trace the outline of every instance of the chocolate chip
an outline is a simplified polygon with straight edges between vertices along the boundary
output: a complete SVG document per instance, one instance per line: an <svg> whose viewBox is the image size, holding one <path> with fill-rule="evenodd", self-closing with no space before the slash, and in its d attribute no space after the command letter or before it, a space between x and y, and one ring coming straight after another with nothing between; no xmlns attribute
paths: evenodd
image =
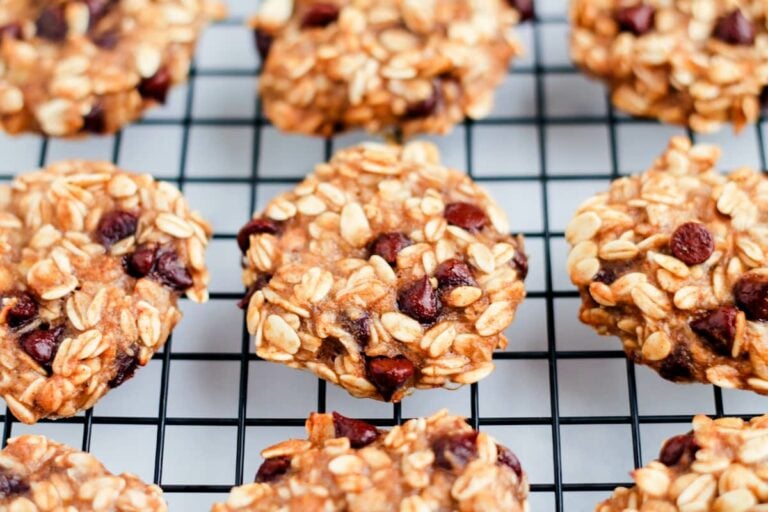
<svg viewBox="0 0 768 512"><path fill-rule="evenodd" d="M23 326L29 323L37 316L39 309L37 301L29 293L23 292L15 292L5 295L5 298L16 301L6 312L6 319L10 328L15 329Z"/></svg>
<svg viewBox="0 0 768 512"><path fill-rule="evenodd" d="M519 460L515 454L509 449L504 446L497 444L497 460L498 462L507 466L510 468L517 474L518 478L522 478L522 468Z"/></svg>
<svg viewBox="0 0 768 512"><path fill-rule="evenodd" d="M398 306L402 312L424 324L428 324L433 322L438 318L441 309L441 305L438 297L430 282L428 277L424 276L400 291L397 300Z"/></svg>
<svg viewBox="0 0 768 512"><path fill-rule="evenodd" d="M631 33L638 36L648 33L653 28L655 15L655 11L653 7L648 5L639 5L618 9L615 13L615 19L618 24L621 31Z"/></svg>
<svg viewBox="0 0 768 512"><path fill-rule="evenodd" d="M759 101L762 112L765 113L768 111L768 87L763 87L759 96Z"/></svg>
<svg viewBox="0 0 768 512"><path fill-rule="evenodd" d="M265 460L258 469L254 481L257 483L268 483L276 480L288 472L291 466L291 458L288 456L279 456L271 458Z"/></svg>
<svg viewBox="0 0 768 512"><path fill-rule="evenodd" d="M23 34L21 25L18 23L11 23L4 25L0 26L0 41L4 38L14 39L21 40Z"/></svg>
<svg viewBox="0 0 768 512"><path fill-rule="evenodd" d="M118 210L114 210L103 215L98 224L96 233L98 241L108 249L118 241L135 234L138 224L138 219L136 215L126 211Z"/></svg>
<svg viewBox="0 0 768 512"><path fill-rule="evenodd" d="M454 225L458 226L470 232L476 232L482 229L488 223L488 218L481 208L469 203L464 202L450 203L445 207L444 216L448 223Z"/></svg>
<svg viewBox="0 0 768 512"><path fill-rule="evenodd" d="M332 412L333 417L335 433L336 438L345 437L349 439L350 445L354 448L362 448L374 442L378 438L379 433L376 427L363 421L346 417L336 412Z"/></svg>
<svg viewBox="0 0 768 512"><path fill-rule="evenodd" d="M443 469L450 470L454 468L460 469L464 467L469 461L477 456L477 431L444 436L437 439L432 443L432 447L435 457L434 464Z"/></svg>
<svg viewBox="0 0 768 512"><path fill-rule="evenodd" d="M325 363L330 366L333 366L337 357L340 355L348 353L347 352L346 348L337 337L330 336L329 337L323 338L320 346L316 353L316 359Z"/></svg>
<svg viewBox="0 0 768 512"><path fill-rule="evenodd" d="M408 105L404 115L409 119L415 119L427 117L433 114L440 104L442 96L441 95L439 86L433 83L433 90L429 97L417 102Z"/></svg>
<svg viewBox="0 0 768 512"><path fill-rule="evenodd" d="M84 0L85 3L89 11L89 26L92 27L102 18L107 15L110 10L116 5L116 0Z"/></svg>
<svg viewBox="0 0 768 512"><path fill-rule="evenodd" d="M533 0L507 0L508 4L519 12L520 16L520 21L526 21L532 19L534 16L534 5Z"/></svg>
<svg viewBox="0 0 768 512"><path fill-rule="evenodd" d="M122 352L119 352L116 357L115 362L115 372L113 377L108 383L109 388L115 388L121 385L126 381L132 378L139 364L138 358L134 355Z"/></svg>
<svg viewBox="0 0 768 512"><path fill-rule="evenodd" d="M768 320L768 276L753 273L749 273L742 276L735 284L733 290L735 303L738 308L745 312L747 319L755 321L764 321Z"/></svg>
<svg viewBox="0 0 768 512"><path fill-rule="evenodd" d="M63 41L66 37L68 29L63 6L51 6L43 9L36 20L36 36L53 41Z"/></svg>
<svg viewBox="0 0 768 512"><path fill-rule="evenodd" d="M752 45L755 40L755 28L751 21L745 17L738 8L729 14L719 19L714 29L714 37L732 45Z"/></svg>
<svg viewBox="0 0 768 512"><path fill-rule="evenodd" d="M366 363L368 378L386 401L390 401L393 395L399 390L404 387L409 380L413 377L415 370L413 363L403 356L398 356L393 358L385 357L376 357L368 359Z"/></svg>
<svg viewBox="0 0 768 512"><path fill-rule="evenodd" d="M169 287L177 291L184 291L193 285L193 280L189 272L179 259L178 255L173 249L167 248L162 248L157 251L156 256L155 265L152 274L157 280Z"/></svg>
<svg viewBox="0 0 768 512"><path fill-rule="evenodd" d="M0 497L6 498L26 493L31 489L29 485L21 476L4 473L0 473Z"/></svg>
<svg viewBox="0 0 768 512"><path fill-rule="evenodd" d="M250 237L256 234L267 233L277 235L281 233L282 229L281 224L276 221L266 218L251 219L246 225L241 228L237 235L237 242L243 255L247 252L250 246Z"/></svg>
<svg viewBox="0 0 768 512"><path fill-rule="evenodd" d="M152 270L154 266L157 248L154 244L142 244L136 248L134 253L124 256L123 263L126 273L132 277L139 279L147 276Z"/></svg>
<svg viewBox="0 0 768 512"><path fill-rule="evenodd" d="M272 44L274 39L272 35L256 29L254 32L254 36L255 44L263 65L267 58Z"/></svg>
<svg viewBox="0 0 768 512"><path fill-rule="evenodd" d="M512 260L512 263L516 270L517 270L518 276L521 280L525 280L528 274L529 269L528 262L528 258L526 254L518 247Z"/></svg>
<svg viewBox="0 0 768 512"><path fill-rule="evenodd" d="M332 3L322 2L316 2L312 4L304 15L301 24L301 28L322 28L327 26L336 21L338 18L340 10L338 6Z"/></svg>
<svg viewBox="0 0 768 512"><path fill-rule="evenodd" d="M171 85L171 76L167 69L162 67L151 77L142 79L138 86L138 91L143 98L161 103L166 103L167 95Z"/></svg>
<svg viewBox="0 0 768 512"><path fill-rule="evenodd" d="M680 463L687 466L691 464L695 459L695 454L699 448L695 440L693 432L672 437L665 442L660 452L658 460L663 464L669 467L675 466Z"/></svg>
<svg viewBox="0 0 768 512"><path fill-rule="evenodd" d="M681 225L673 232L669 244L670 250L674 257L682 261L688 265L696 265L702 263L708 259L714 251L715 245L713 236L705 226L699 223L689 222Z"/></svg>
<svg viewBox="0 0 768 512"><path fill-rule="evenodd" d="M272 274L259 274L255 282L249 287L244 296L237 304L237 307L244 310L247 309L249 303L251 299L255 292L263 288L268 285L272 277Z"/></svg>
<svg viewBox="0 0 768 512"><path fill-rule="evenodd" d="M397 254L403 249L413 244L412 240L403 233L399 232L390 232L380 234L370 243L369 248L370 253L380 256L392 266L396 266L397 260Z"/></svg>
<svg viewBox="0 0 768 512"><path fill-rule="evenodd" d="M115 30L107 30L109 31L102 32L98 34L93 34L91 37L91 41L97 46L103 49L110 50L115 49L119 41L119 33Z"/></svg>
<svg viewBox="0 0 768 512"><path fill-rule="evenodd" d="M343 327L350 333L357 342L361 349L364 349L370 341L371 333L371 321L369 316L367 313L363 313L355 318L345 315L342 322Z"/></svg>
<svg viewBox="0 0 768 512"><path fill-rule="evenodd" d="M53 361L59 346L64 329L60 326L52 329L41 329L28 332L21 336L20 343L23 350L33 359L43 367L48 368Z"/></svg>
<svg viewBox="0 0 768 512"><path fill-rule="evenodd" d="M705 314L705 315L690 322L690 329L709 344L715 351L724 355L730 355L735 337L736 329L737 309L732 306L723 306Z"/></svg>
<svg viewBox="0 0 768 512"><path fill-rule="evenodd" d="M438 282L439 288L443 290L461 286L478 286L468 265L459 259L449 259L439 264L435 271L434 275Z"/></svg>
<svg viewBox="0 0 768 512"><path fill-rule="evenodd" d="M601 268L592 278L593 281L600 282L609 285L613 283L617 278L616 274L612 269L608 268Z"/></svg>
<svg viewBox="0 0 768 512"><path fill-rule="evenodd" d="M90 133L101 134L106 131L106 125L105 112L100 103L95 103L87 115L85 115L83 119L83 130Z"/></svg>
<svg viewBox="0 0 768 512"><path fill-rule="evenodd" d="M693 367L692 356L686 347L682 345L678 345L661 363L658 371L661 376L667 380L679 382L690 381L693 376Z"/></svg>

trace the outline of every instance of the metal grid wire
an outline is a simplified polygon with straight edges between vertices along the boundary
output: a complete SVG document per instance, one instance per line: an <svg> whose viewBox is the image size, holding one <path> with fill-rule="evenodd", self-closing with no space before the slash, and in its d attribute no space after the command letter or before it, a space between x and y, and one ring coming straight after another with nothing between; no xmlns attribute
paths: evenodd
<svg viewBox="0 0 768 512"><path fill-rule="evenodd" d="M691 414L639 414L636 369L632 363L626 362L628 414L612 415L561 415L558 369L567 360L625 360L616 340L604 340L604 350L573 350L556 340L555 303L557 299L574 299L579 296L573 289L560 291L553 284L555 258L551 246L562 247L563 232L550 229L549 211L553 206L548 184L553 181L574 181L605 180L619 176L617 125L640 122L616 114L605 97L607 115L548 116L544 81L547 76L576 74L571 66L547 65L541 55L554 26L563 26L566 17L543 15L533 22L530 53L534 56L531 65L516 65L509 74L534 76L535 115L518 117L499 117L478 121L467 121L464 126L466 157L464 169L479 182L530 182L542 186L541 212L531 212L542 217L542 229L523 233L530 243L543 245L543 256L530 264L544 266L544 290L529 292L529 299L543 300L545 316L537 319L546 338L546 349L495 353L495 361L539 361L548 367L549 414L530 416L493 416L480 414L481 386L473 384L469 394L469 420L474 427L535 426L551 429L552 474L550 483L532 482L532 495L547 494L552 497L538 503L551 503L552 510L587 510L587 506L569 506L564 498L569 493L607 492L628 481L603 481L587 483L564 482L562 426L627 425L631 432L631 460L626 460L626 472L644 460L641 444L641 426L649 424L682 423L690 421ZM176 351L174 336L154 359L160 366L159 400L156 414L130 417L93 414L92 410L73 418L60 420L55 423L82 425L82 449L90 449L94 425L146 426L156 429L153 480L161 486L171 501L175 493L224 495L231 487L226 484L167 484L164 479L167 427L236 427L235 484L251 481L253 476L245 471L247 454L265 446L246 446L247 427L302 427L306 416L275 418L255 416L247 410L251 363L258 360L252 350L252 341L242 321L240 353ZM249 212L257 207L257 190L265 185L284 185L294 183L299 179L260 176L259 163L262 146L262 128L268 124L261 114L258 102L254 97L256 117L196 119L192 114L196 79L202 77L240 77L256 79L260 69L202 69L194 65L185 101L183 115L179 118L150 118L140 121L139 125L173 126L181 128L181 144L176 182L182 190L189 184L244 184L250 187ZM200 418L168 416L169 379L172 361L232 362L239 365L237 416ZM189 176L186 171L191 128L196 126L244 126L253 128L253 152L250 175L243 177L209 177ZM522 126L535 128L540 172L527 175L478 176L473 168L476 129L483 126ZM554 174L548 171L547 128L555 125L576 130L586 125L607 127L610 156L610 173ZM368 419L381 427L405 421L401 404L394 404L389 418ZM18 423L7 410L3 417L3 440L17 433ZM315 408L326 412L328 385L319 380ZM723 392L712 387L713 414L724 415ZM760 124L747 130L756 130L760 164L765 168L762 128ZM233 303L242 293L217 292L211 295L211 301L226 300ZM42 140L38 162L42 167L48 160L51 141ZM124 134L118 133L114 139L111 159L118 161ZM235 232L216 232L213 238L234 245ZM219 24L225 26L241 26L243 19L231 19ZM331 156L333 141L325 141L325 157ZM651 446L646 449L652 456L658 446ZM12 172L1 177L10 180Z"/></svg>

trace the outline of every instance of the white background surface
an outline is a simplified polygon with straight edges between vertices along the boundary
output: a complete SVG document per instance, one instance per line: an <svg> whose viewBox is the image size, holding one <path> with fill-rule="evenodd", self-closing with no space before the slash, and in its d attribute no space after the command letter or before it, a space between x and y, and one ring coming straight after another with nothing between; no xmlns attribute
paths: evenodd
<svg viewBox="0 0 768 512"><path fill-rule="evenodd" d="M479 384L478 405L481 426L518 453L534 487L531 510L555 511L554 484L560 471L565 511L590 511L608 491L571 490L577 484L598 484L598 490L626 481L633 464L633 423L637 423L643 462L653 459L663 438L689 428L670 419L686 420L685 415L716 412L715 391L709 386L668 384L643 367L630 372L623 357L578 358L578 351L616 351L618 340L598 337L576 319L579 302L565 272L566 245L561 234L575 206L594 192L604 189L612 176L643 170L666 145L666 138L683 130L635 120L610 112L603 89L572 70L567 55L563 0L538 0L537 9L544 22L520 30L530 54L519 61L499 92L490 122L457 127L450 136L434 140L442 147L444 161L481 179L509 214L513 232L526 232L531 269L527 283L530 294L508 334L510 352L530 351L531 358L502 359L495 373ZM254 92L257 63L250 33L239 21L256 9L253 1L237 0L230 4L232 20L209 28L201 41L192 84L173 91L168 105L116 136L73 142L0 137L0 174L8 175L66 157L114 159L123 167L179 182L193 205L212 221L217 235L208 252L214 299L204 307L183 302L185 316L173 335L169 362L158 359L96 405L89 447L113 472L130 471L151 482L158 456L163 457L161 478L171 510L204 511L236 482L239 407L244 407L247 420L293 419L295 426L317 407L318 381L311 375L260 361L247 362L246 403L240 403L243 321L234 296L241 293L239 255L233 236L250 215L252 196L258 209L325 158L326 144L324 140L282 135L254 120L258 107ZM738 138L728 131L698 139L724 144L723 169L742 165L765 166L763 128L750 126ZM471 415L470 388L455 391L420 392L402 403L403 417L428 414L443 406L459 414ZM258 466L260 449L285 438L305 436L302 427L245 426L243 477L249 482ZM354 399L329 384L326 408L357 417L392 418L392 405ZM12 425L12 435L35 431L81 447L88 424L74 423ZM721 394L724 414L757 414L768 410L768 400L746 392L726 391ZM222 493L178 492L184 486L218 485ZM366 135L350 134L333 141L334 148L366 139ZM159 424L161 390L167 389L166 425ZM552 417L553 409L559 410L559 466ZM637 410L630 408L631 388L636 388ZM164 446L158 451L158 431L164 429ZM548 350L550 339L556 351L551 361ZM193 425L178 425L181 418L190 419ZM218 361L199 353L218 354Z"/></svg>

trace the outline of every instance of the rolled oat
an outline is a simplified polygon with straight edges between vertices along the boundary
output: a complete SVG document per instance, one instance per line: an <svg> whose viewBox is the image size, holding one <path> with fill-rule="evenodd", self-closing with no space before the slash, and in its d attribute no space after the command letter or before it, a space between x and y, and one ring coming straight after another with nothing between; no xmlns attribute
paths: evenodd
<svg viewBox="0 0 768 512"><path fill-rule="evenodd" d="M512 451L500 445L486 433L474 431L463 419L442 411L430 417L413 419L388 431L380 431L373 426L338 414L311 414L306 424L310 442L290 440L266 449L261 453L266 459L258 471L255 482L232 489L226 502L214 505L212 512L255 512L259 511L312 512L412 512L487 511L528 512L528 483L519 461Z"/></svg>
<svg viewBox="0 0 768 512"><path fill-rule="evenodd" d="M659 0L613 0L609 1L571 0L571 55L576 64L588 73L606 82L611 91L613 103L619 108L633 115L657 118L665 122L687 125L698 132L712 132L726 122L732 122L736 130L757 120L768 96L765 88L768 83L768 39L765 5L762 1L698 0L667 1Z"/></svg>
<svg viewBox="0 0 768 512"><path fill-rule="evenodd" d="M650 366L666 379L680 382L699 381L729 388L744 388L768 394L768 339L765 322L768 316L768 181L763 174L743 167L725 177L714 168L720 152L716 146L694 145L686 138L674 137L665 151L644 174L616 179L608 190L584 202L565 231L571 248L567 264L569 276L582 295L581 320L603 334L619 335L628 356L634 361Z"/></svg>
<svg viewBox="0 0 768 512"><path fill-rule="evenodd" d="M406 135L419 132L445 133L466 117L479 118L486 116L492 107L494 89L506 75L510 59L523 51L511 31L514 24L532 15L531 2L499 0L402 1L338 0L320 2L315 0L268 0L251 23L256 32L256 44L265 62L259 85L266 114L273 124L286 131L327 136L349 129L360 127L376 133L395 126Z"/></svg>
<svg viewBox="0 0 768 512"><path fill-rule="evenodd" d="M8 440L8 446L0 452L0 509L9 512L63 511L98 512L164 512L168 509L159 486L145 484L134 475L126 473L115 475L111 473L93 456L58 443L39 435L25 435Z"/></svg>
<svg viewBox="0 0 768 512"><path fill-rule="evenodd" d="M358 396L398 401L413 388L430 388L475 382L493 371L492 352L508 343L502 332L510 324L525 293L523 281L528 267L521 237L511 238L504 213L488 194L463 174L440 165L434 145L416 142L404 146L364 144L337 152L329 163L321 165L291 192L279 196L241 230L237 237L244 259L243 279L249 290L241 305L247 308L247 327L255 338L256 353L262 358L309 370ZM317 205L309 210L300 206L307 202Z"/></svg>
<svg viewBox="0 0 768 512"><path fill-rule="evenodd" d="M768 502L768 484L764 468L768 453L768 416L754 418L748 422L738 418L711 419L705 416L695 416L691 432L669 438L661 448L658 459L631 473L636 485L631 488L617 488L611 498L598 505L594 512L675 512L694 511L731 512L764 511Z"/></svg>
<svg viewBox="0 0 768 512"><path fill-rule="evenodd" d="M52 136L72 136L91 133L111 133L139 117L146 108L164 102L170 87L186 80L197 37L208 19L221 13L221 6L207 0L59 0L40 2L28 0L6 0L0 6L0 126L9 133L38 132Z"/></svg>
<svg viewBox="0 0 768 512"><path fill-rule="evenodd" d="M204 250L212 231L209 225L190 209L177 187L155 181L151 176L127 173L106 162L65 161L51 165L45 169L19 175L9 186L0 186L0 392L15 416L27 424L42 418L70 416L93 405L106 391L123 383L163 345L181 316L176 299L183 293L198 303L207 300L208 272L204 263Z"/></svg>

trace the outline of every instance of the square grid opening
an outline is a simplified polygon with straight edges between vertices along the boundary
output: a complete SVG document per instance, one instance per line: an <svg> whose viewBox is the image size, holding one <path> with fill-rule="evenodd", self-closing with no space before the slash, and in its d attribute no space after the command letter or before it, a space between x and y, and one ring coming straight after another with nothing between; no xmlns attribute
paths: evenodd
<svg viewBox="0 0 768 512"><path fill-rule="evenodd" d="M578 295L564 270L567 251L563 230L575 207L592 193L605 189L612 178L645 169L666 146L667 137L686 131L615 113L601 85L583 77L568 61L566 0L537 0L538 20L518 29L528 54L514 63L505 83L498 89L495 109L486 120L465 122L446 137L425 137L439 144L444 162L469 174L488 188L510 217L512 232L525 234L531 269L527 280L528 296L508 332L509 348L494 355L498 370L484 381L457 391L420 391L396 405L356 399L313 376L258 360L236 302L243 294L235 232L273 196L288 189L335 150L373 137L358 132L325 140L281 134L264 119L254 88L261 69L244 19L257 8L253 0L231 0L230 19L214 24L202 37L188 85L174 89L167 104L114 136L72 141L0 135L0 180L7 181L16 173L68 157L108 159L129 170L149 173L179 185L193 206L213 222L215 234L207 255L212 277L210 304L201 306L182 300L184 317L163 350L129 382L77 417L28 426L18 423L6 409L3 415L3 440L25 433L40 433L92 452L114 472L130 471L163 487L171 510L207 511L213 502L223 500L231 486L252 481L263 447L291 437L305 438L303 424L310 411L338 411L385 427L446 407L497 438L518 453L531 481L531 510L589 512L618 485L629 485L629 470L654 458L664 437L687 430L693 414L752 416L768 411L768 399L754 394L699 385L674 385L626 360L616 339L601 338L577 321ZM766 130L761 122L735 137L727 127L717 135L692 138L723 145L722 170L745 164L766 168Z"/></svg>

